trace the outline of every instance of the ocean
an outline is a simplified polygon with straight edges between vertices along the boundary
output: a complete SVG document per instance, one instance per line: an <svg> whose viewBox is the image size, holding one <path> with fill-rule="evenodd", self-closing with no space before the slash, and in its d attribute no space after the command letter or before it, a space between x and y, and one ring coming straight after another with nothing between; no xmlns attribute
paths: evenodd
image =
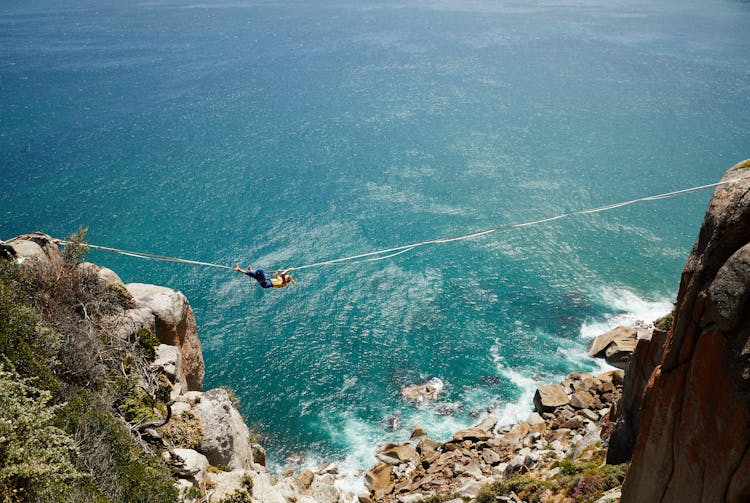
<svg viewBox="0 0 750 503"><path fill-rule="evenodd" d="M86 225L90 243L216 263L273 269L295 266L554 215L713 182L750 152L750 2L733 0L538 1L486 0L152 1L4 0L0 7L0 239L39 229L60 238ZM250 427L262 436L274 471L286 468L289 454L302 453L305 467L333 460L352 476L341 484L361 485L356 473L374 463L374 448L387 441L405 441L416 422L438 441L492 413L505 423L527 417L535 388L576 370L598 371L603 365L585 356L590 338L618 324L653 319L669 311L711 190L428 247L376 262L295 271L296 286L269 292L231 270L144 260L93 250L88 260L114 269L125 282L155 283L184 292L195 311L206 364L205 389L227 384L236 391ZM400 398L400 387L431 378L441 378L445 388L436 403L413 405Z"/></svg>

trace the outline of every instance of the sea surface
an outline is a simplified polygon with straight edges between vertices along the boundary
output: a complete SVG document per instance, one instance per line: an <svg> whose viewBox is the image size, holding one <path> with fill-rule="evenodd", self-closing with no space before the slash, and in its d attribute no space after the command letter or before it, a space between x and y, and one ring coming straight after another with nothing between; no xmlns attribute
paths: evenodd
<svg viewBox="0 0 750 503"><path fill-rule="evenodd" d="M0 12L0 239L39 229L60 238L86 225L90 243L223 264L274 269L301 265L568 212L717 181L728 167L750 156L750 2L733 0L591 0L547 1L475 0L160 1L2 0ZM286 456L302 451L306 466L333 459L351 474L372 464L378 443L405 440L416 422L438 440L492 412L505 422L527 417L535 387L575 370L596 371L602 366L585 355L590 338L620 323L657 318L672 308L682 268L698 231L711 190L423 248L381 261L296 271L297 286L267 292L232 270L150 261L93 250L88 259L116 270L125 282L155 283L183 291L195 310L206 363L205 389L227 384L237 392L249 425L263 437L274 470L287 466ZM400 399L399 388L429 378L441 378L445 390L436 403L417 406Z"/></svg>

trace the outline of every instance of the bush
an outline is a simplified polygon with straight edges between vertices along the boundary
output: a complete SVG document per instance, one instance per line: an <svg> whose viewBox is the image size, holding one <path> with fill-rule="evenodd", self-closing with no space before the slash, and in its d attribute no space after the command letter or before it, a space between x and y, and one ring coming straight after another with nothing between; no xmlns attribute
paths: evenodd
<svg viewBox="0 0 750 503"><path fill-rule="evenodd" d="M190 412L183 412L180 416L174 417L164 426L159 429L160 433L163 439L174 448L196 449L204 438L205 432L203 425L199 418Z"/></svg>
<svg viewBox="0 0 750 503"><path fill-rule="evenodd" d="M560 467L560 473L564 475L571 476L581 472L583 468L579 466L571 460L567 458L554 462L551 468Z"/></svg>
<svg viewBox="0 0 750 503"><path fill-rule="evenodd" d="M53 424L56 412L63 405L51 406L51 392L35 387L32 383L33 379L23 378L8 364L0 364L0 403L4 404L0 410L0 490L6 502L10 499L8 495L22 493L31 499L37 499L54 485L71 481L84 476L73 464L73 458L78 452L73 438L64 431Z"/></svg>
<svg viewBox="0 0 750 503"><path fill-rule="evenodd" d="M514 475L510 479L494 482L482 488L476 498L476 503L495 503L498 496L508 495L511 491L516 493L521 499L530 503L538 503L544 500L543 497L545 492L554 486L551 482L521 475Z"/></svg>

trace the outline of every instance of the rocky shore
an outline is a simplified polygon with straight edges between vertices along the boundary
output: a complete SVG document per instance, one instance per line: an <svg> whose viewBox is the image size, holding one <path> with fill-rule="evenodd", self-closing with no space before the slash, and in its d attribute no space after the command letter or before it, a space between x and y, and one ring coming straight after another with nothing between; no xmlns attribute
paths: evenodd
<svg viewBox="0 0 750 503"><path fill-rule="evenodd" d="M365 481L370 493L358 496L361 502L391 502L408 503L422 501L433 495L453 495L459 498L476 498L483 486L494 480L508 479L514 475L546 471L546 477L551 478L557 473L550 466L564 459L574 460L588 452L597 451L607 440L612 427L613 410L620 396L623 380L623 370L614 370L598 375L579 372L570 374L562 382L539 387L534 398L535 410L526 421L511 425L498 425L496 418L490 416L474 427L455 432L449 441L440 443L428 438L420 427L415 427L410 441L399 445L387 444L377 452L376 457L379 462L366 473Z"/></svg>

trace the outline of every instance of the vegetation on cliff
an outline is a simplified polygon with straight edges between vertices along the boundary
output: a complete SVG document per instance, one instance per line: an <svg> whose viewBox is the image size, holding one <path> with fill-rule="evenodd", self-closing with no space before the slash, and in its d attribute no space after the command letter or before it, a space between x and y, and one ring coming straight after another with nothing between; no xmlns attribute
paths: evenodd
<svg viewBox="0 0 750 503"><path fill-rule="evenodd" d="M165 410L163 394L148 365L153 356L153 337L143 333L129 341L110 336L107 319L132 305L132 300L125 290L103 284L91 269L79 266L87 251L82 230L56 259L47 263L35 262L21 266L5 261L0 264L0 394L0 502L41 501L175 501L176 493L169 470L160 459L149 452L149 447L140 437L139 422L160 418Z"/></svg>

